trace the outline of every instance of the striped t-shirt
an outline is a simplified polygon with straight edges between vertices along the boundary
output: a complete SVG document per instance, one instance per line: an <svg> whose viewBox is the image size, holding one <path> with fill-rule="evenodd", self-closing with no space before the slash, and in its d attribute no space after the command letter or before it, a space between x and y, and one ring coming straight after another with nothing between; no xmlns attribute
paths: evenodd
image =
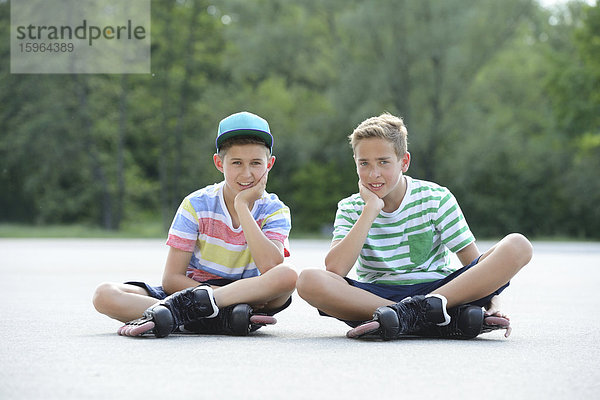
<svg viewBox="0 0 600 400"><path fill-rule="evenodd" d="M476 240L471 232L455 198L449 190L434 183L413 179L407 176L407 191L401 204L397 210L391 213L381 212L372 225L359 256L356 271L359 281L363 282L389 284L412 284L432 281L441 279L453 272L450 263L448 251L457 252ZM334 225L333 240L340 240L344 238L358 219L365 204L358 193L338 202L338 208Z"/></svg>
<svg viewBox="0 0 600 400"><path fill-rule="evenodd" d="M193 192L184 199L178 209L169 231L167 245L188 252L193 252L187 271L187 276L200 282L212 279L224 278L234 280L256 276L260 273L253 260L241 226L234 228L223 197L224 181ZM291 227L290 209L274 195L265 192L261 198L255 201L251 213L267 239L280 241L284 246L286 255L289 255L288 237Z"/></svg>

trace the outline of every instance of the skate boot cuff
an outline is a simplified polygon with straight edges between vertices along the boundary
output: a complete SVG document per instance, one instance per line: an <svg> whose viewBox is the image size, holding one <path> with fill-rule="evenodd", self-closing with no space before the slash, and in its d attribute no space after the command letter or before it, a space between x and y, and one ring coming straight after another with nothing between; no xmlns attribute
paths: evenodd
<svg viewBox="0 0 600 400"><path fill-rule="evenodd" d="M207 297L212 307L213 311L213 313L205 317L206 318L215 318L219 313L219 309L214 298L214 294L213 290L211 286L207 284L201 284L194 289L195 291L199 290L203 290L206 291Z"/></svg>
<svg viewBox="0 0 600 400"><path fill-rule="evenodd" d="M441 310L440 308L441 315L436 316L437 321L441 320L441 322L437 322L436 325L441 326L445 326L449 324L451 320L451 318L447 310L447 300L443 295L435 294L430 294L425 296L426 300L428 298L436 298L440 300L441 302Z"/></svg>

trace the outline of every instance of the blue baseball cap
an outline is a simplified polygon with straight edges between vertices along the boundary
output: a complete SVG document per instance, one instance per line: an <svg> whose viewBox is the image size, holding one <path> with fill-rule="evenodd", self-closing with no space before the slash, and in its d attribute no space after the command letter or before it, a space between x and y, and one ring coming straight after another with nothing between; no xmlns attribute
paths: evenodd
<svg viewBox="0 0 600 400"><path fill-rule="evenodd" d="M216 141L217 152L224 141L230 138L238 136L253 136L265 141L267 147L272 150L273 144L273 140L268 123L266 120L252 113L244 111L229 116L220 121Z"/></svg>

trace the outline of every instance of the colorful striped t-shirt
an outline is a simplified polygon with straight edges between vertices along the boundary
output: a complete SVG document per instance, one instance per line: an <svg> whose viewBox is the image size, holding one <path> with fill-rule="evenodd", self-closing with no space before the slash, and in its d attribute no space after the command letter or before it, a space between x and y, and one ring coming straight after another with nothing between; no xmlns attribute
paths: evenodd
<svg viewBox="0 0 600 400"><path fill-rule="evenodd" d="M359 281L386 284L411 284L434 281L443 278L453 272L450 263L448 249L453 252L460 251L475 240L455 198L449 190L434 183L410 178L406 175L407 191L401 204L397 210L391 213L381 212L372 225L359 256L356 271ZM334 226L333 241L343 239L358 219L365 204L358 193L339 202Z"/></svg>
<svg viewBox="0 0 600 400"><path fill-rule="evenodd" d="M200 282L210 279L221 278L234 280L256 276L260 273L252 258L241 226L234 228L223 197L224 181L193 192L184 199L178 209L169 231L167 245L193 254L187 270L187 276ZM255 202L251 213L267 239L280 241L284 246L286 255L288 255L288 238L291 227L290 209L273 194L265 193Z"/></svg>

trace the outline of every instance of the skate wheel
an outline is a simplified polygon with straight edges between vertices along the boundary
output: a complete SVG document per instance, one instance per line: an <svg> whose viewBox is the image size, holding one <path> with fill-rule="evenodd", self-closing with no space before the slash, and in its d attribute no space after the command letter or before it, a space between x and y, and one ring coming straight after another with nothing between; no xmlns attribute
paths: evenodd
<svg viewBox="0 0 600 400"><path fill-rule="evenodd" d="M377 321L369 321L354 328L348 331L346 335L349 338L359 338L363 336L367 335L376 331L380 328L380 323Z"/></svg>
<svg viewBox="0 0 600 400"><path fill-rule="evenodd" d="M256 325L272 325L276 324L277 320L272 316L264 315L252 315L249 319L250 323Z"/></svg>
<svg viewBox="0 0 600 400"><path fill-rule="evenodd" d="M482 332L489 332L493 330L502 329L506 330L504 336L508 338L512 332L512 328L508 319L500 317L493 316L489 316L484 318L483 328Z"/></svg>
<svg viewBox="0 0 600 400"><path fill-rule="evenodd" d="M484 318L484 324L492 326L497 326L499 330L500 329L507 327L510 325L510 321L505 318L494 316L489 316Z"/></svg>
<svg viewBox="0 0 600 400"><path fill-rule="evenodd" d="M118 334L124 336L140 336L147 332L151 330L155 327L155 322L149 321L139 325L125 325L118 329Z"/></svg>

